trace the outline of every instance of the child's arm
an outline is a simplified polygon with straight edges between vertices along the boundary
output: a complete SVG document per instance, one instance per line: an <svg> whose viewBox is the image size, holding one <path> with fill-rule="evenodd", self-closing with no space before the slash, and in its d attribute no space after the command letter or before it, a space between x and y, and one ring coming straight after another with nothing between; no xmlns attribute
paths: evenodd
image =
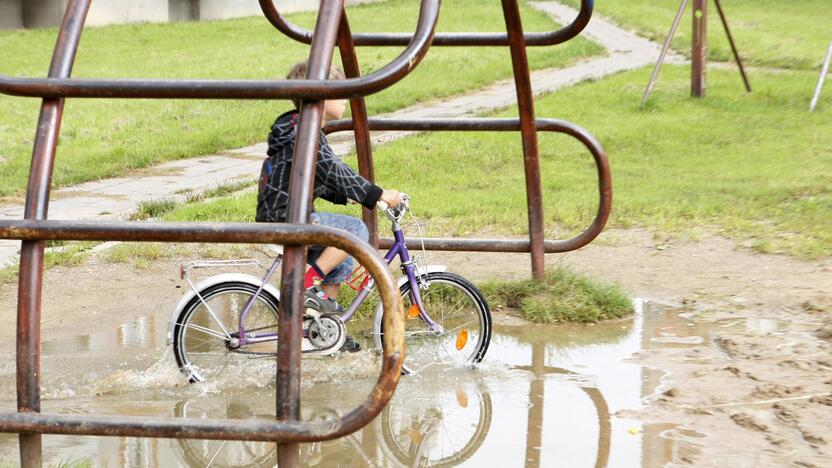
<svg viewBox="0 0 832 468"><path fill-rule="evenodd" d="M344 198L355 200L367 208L374 209L383 192L382 188L369 182L336 156L326 141L322 138L318 153L318 159L316 169L316 185L325 187L327 191Z"/></svg>
<svg viewBox="0 0 832 468"><path fill-rule="evenodd" d="M346 197L338 193L325 188L320 194L319 192L319 197L334 204L339 205L346 205L350 200Z"/></svg>

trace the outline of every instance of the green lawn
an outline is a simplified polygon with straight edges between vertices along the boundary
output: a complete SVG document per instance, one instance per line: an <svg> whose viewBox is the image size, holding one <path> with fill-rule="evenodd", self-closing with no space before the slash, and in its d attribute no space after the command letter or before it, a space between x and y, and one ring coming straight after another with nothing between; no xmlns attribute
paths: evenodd
<svg viewBox="0 0 832 468"><path fill-rule="evenodd" d="M819 69L828 46L832 38L832 5L829 0L722 0L722 4L741 56L750 65L795 69ZM682 0L601 0L596 3L596 12L614 20L620 25L633 28L654 40L663 42ZM729 46L714 3L708 0L708 46L710 59L724 61L733 60ZM687 55L690 51L691 7L689 1L686 13L672 44L673 48ZM562 0L566 4L579 5L580 0ZM755 76L750 77L753 86Z"/></svg>
<svg viewBox="0 0 832 468"><path fill-rule="evenodd" d="M824 99L815 114L805 111L816 76L812 72L796 71L757 75L755 93L745 93L733 70L711 70L708 97L699 101L689 97L688 67L668 67L648 107L640 110L638 106L649 68L566 89L537 101L537 115L569 119L587 128L601 140L610 156L615 190L610 227L642 227L676 235L694 236L707 231L750 243L760 251L789 253L804 258L828 256L832 239L832 138L832 99ZM431 234L462 236L485 231L516 235L526 232L525 199L519 134L436 133L420 135L378 148L375 152L379 184L409 192L414 198L413 207ZM543 135L540 142L544 188L545 212L549 237L574 234L591 220L598 200L591 157L565 136ZM179 207L167 216L173 220L253 220L255 197L251 194ZM358 214L354 206L339 210Z"/></svg>
<svg viewBox="0 0 832 468"><path fill-rule="evenodd" d="M71 100L67 102L54 180L56 187L120 175L129 170L169 160L207 154L264 141L273 118L291 106L286 102L109 100ZM257 17L225 21L169 24L122 25L88 29L83 36L74 73L74 77L203 78L269 79L283 77L292 63L305 59L308 48L289 39L273 29L264 18ZM511 63L507 48L436 48L432 49L417 70L399 84L367 99L371 114L398 109L428 99L462 93L511 76ZM0 95L0 196L21 194L25 187L40 101ZM0 32L0 72L18 76L45 76L57 31L47 30ZM403 0L348 8L353 31L414 31L419 3ZM457 0L443 4L438 30L463 31L474 25L485 32L505 30L499 3ZM602 53L600 47L580 38L562 46L529 50L530 61L536 69L566 65L580 57ZM401 48L359 48L359 59L364 73L379 68L401 52ZM557 28L544 14L523 6L524 21L528 30L549 30ZM314 14L287 15L297 23L311 28Z"/></svg>

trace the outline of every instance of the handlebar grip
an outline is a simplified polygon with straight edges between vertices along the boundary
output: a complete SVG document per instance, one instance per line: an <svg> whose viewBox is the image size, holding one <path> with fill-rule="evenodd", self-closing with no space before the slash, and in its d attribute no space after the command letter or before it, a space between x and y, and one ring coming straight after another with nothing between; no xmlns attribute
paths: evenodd
<svg viewBox="0 0 832 468"><path fill-rule="evenodd" d="M377 203L377 207L383 211L386 211L389 207L389 206L385 201L381 200L380 199Z"/></svg>

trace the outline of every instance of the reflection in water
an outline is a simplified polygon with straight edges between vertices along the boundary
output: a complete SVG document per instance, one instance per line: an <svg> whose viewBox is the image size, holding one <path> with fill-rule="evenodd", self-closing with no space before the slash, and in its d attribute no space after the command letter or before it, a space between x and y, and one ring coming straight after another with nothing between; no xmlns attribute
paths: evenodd
<svg viewBox="0 0 832 468"><path fill-rule="evenodd" d="M679 454L694 450L684 429L665 424L648 424L612 416L622 409L640 409L644 397L654 394L662 378L659 372L624 361L635 352L661 346L684 347L695 337L707 337L708 330L685 320L675 310L639 302L635 319L588 326L552 326L496 327L486 362L479 369L439 369L403 378L392 401L370 425L345 438L324 443L302 444L304 466L556 466L661 466ZM70 396L44 401L46 411L168 416L187 418L272 418L274 413L274 386L253 383L258 379L266 381L275 374L257 374L255 363L270 369L273 364L260 361L245 364L252 382L223 382L219 385L185 385L176 371L150 388L142 378L119 383L126 387L115 393L96 396L83 391L92 379L106 380L96 361L83 378L73 378L74 373L59 374L71 388ZM185 440L44 436L45 460L54 463L70 460L90 461L93 466L275 466L276 444L267 443ZM304 361L305 377L316 384L304 386L303 415L306 420L332 419L356 407L377 375L377 360L322 359ZM165 348L165 318L152 315L112 331L64 341L75 354L95 356L115 368L138 366L142 373L153 373ZM17 459L17 436L0 436L0 463ZM56 346L44 346L45 375L56 374L54 364L67 350ZM368 366L367 372L328 372L333 366Z"/></svg>
<svg viewBox="0 0 832 468"><path fill-rule="evenodd" d="M229 468L256 466L273 466L277 463L276 444L240 441L221 441L207 440L181 439L176 441L180 460L189 466L209 466ZM233 402L225 404L217 404L217 402L195 401L176 402L175 413L177 417L203 419L201 418L238 419L245 419L255 416L248 406ZM272 417L267 414L263 417Z"/></svg>

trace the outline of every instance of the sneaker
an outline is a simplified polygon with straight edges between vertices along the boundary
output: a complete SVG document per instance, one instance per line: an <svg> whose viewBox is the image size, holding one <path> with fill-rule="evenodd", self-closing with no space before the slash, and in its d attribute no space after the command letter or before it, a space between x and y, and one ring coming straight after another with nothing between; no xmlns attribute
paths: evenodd
<svg viewBox="0 0 832 468"><path fill-rule="evenodd" d="M314 286L306 290L305 294L304 303L304 308L311 308L323 314L340 314L344 312L344 310L338 302L325 294L321 289L316 286Z"/></svg>
<svg viewBox="0 0 832 468"><path fill-rule="evenodd" d="M361 351L361 345L351 337L347 336L344 343L340 349L340 351L349 352L351 353Z"/></svg>

